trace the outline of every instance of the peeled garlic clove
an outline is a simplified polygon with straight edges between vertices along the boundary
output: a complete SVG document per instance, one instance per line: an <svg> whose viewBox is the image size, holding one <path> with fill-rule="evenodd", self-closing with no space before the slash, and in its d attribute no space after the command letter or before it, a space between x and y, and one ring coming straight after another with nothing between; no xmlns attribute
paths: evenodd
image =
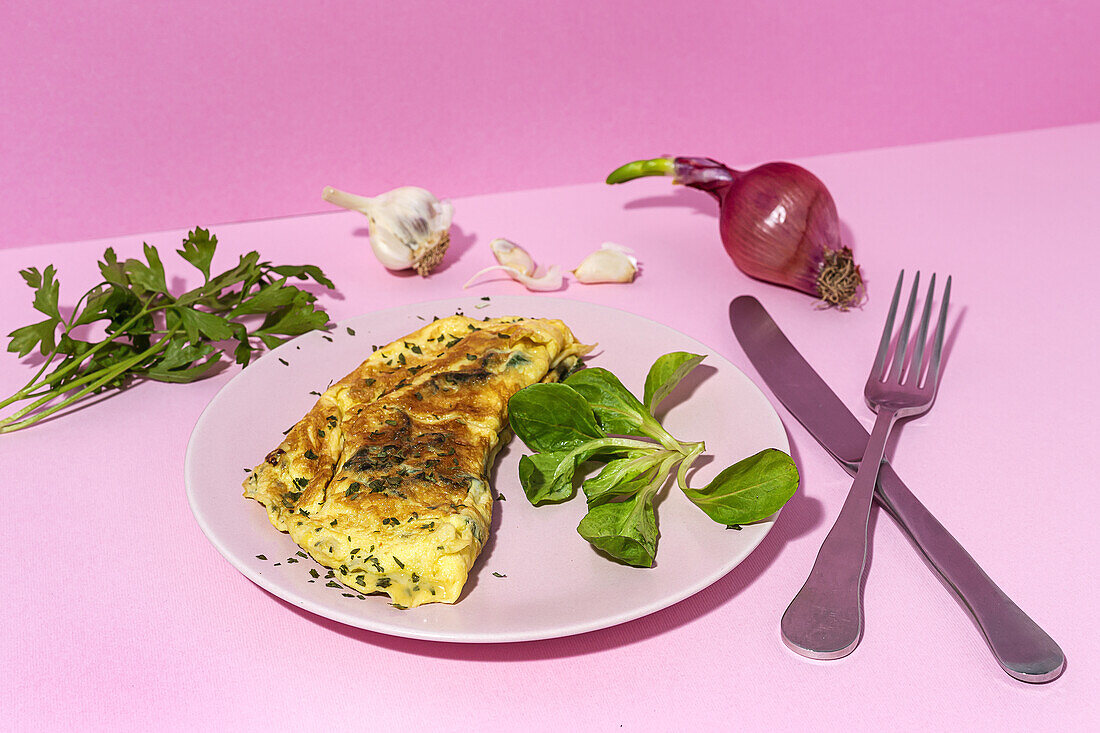
<svg viewBox="0 0 1100 733"><path fill-rule="evenodd" d="M638 263L631 250L613 243L604 242L599 249L589 255L572 271L577 280L585 284L602 283L628 283L633 281L638 268Z"/></svg>
<svg viewBox="0 0 1100 733"><path fill-rule="evenodd" d="M463 287L467 288L482 275L489 272L502 271L506 273L513 279L521 283L528 289L534 291L549 291L561 289L563 281L560 265L551 265L543 272L535 271L529 274L509 265L497 265L483 269L471 277Z"/></svg>
<svg viewBox="0 0 1100 733"><path fill-rule="evenodd" d="M358 211L367 216L372 250L380 262L387 268L393 270L415 269L418 274L426 276L440 263L450 243L449 231L453 216L453 205L448 201L438 199L427 190L412 186L397 188L372 198L355 195L329 187L324 188L322 196L326 201L350 210Z"/></svg>
<svg viewBox="0 0 1100 733"><path fill-rule="evenodd" d="M526 275L533 275L536 268L533 258L520 246L506 239L498 238L490 242L490 247L498 263L503 266L511 267Z"/></svg>

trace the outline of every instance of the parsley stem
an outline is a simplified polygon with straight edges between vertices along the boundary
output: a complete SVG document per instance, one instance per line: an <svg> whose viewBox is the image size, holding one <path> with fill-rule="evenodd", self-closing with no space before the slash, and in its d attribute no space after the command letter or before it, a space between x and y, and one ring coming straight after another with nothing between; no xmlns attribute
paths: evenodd
<svg viewBox="0 0 1100 733"><path fill-rule="evenodd" d="M8 398L0 402L0 408L30 397L23 394L35 387L38 379L42 376L59 352L56 344L39 369L24 387ZM68 319L65 323L65 329L62 336L68 336L75 326L75 322L81 309L81 305L88 299L91 294L108 283L102 282L89 289L76 302Z"/></svg>
<svg viewBox="0 0 1100 733"><path fill-rule="evenodd" d="M166 347L171 339L166 338L160 340L141 353L112 366L89 373L75 381L65 385L63 389L55 390L14 414L0 420L0 433L12 432L27 427L73 403L158 352ZM89 381L93 382L56 405L21 420L24 416L74 388Z"/></svg>
<svg viewBox="0 0 1100 733"><path fill-rule="evenodd" d="M107 345L113 342L140 318L151 312L146 303L137 313L116 330L116 335L103 340L81 355L80 359L75 359L67 364L63 364L50 375L50 381L57 381L59 377L64 377L76 370L93 355ZM31 393L39 386L38 380L59 352L56 345L37 373L26 385L11 396L0 402L0 409L16 402L34 398ZM0 419L0 425L4 425L10 420L16 419L33 407L4 419ZM72 322L77 311L76 310L62 336L69 336L73 328ZM60 394L78 384L72 384L56 394Z"/></svg>
<svg viewBox="0 0 1100 733"><path fill-rule="evenodd" d="M37 382L47 368L53 361L58 352L56 349L51 352L38 371L26 385L9 397L0 402L0 408L5 407L19 401L30 398L30 393L38 386Z"/></svg>
<svg viewBox="0 0 1100 733"><path fill-rule="evenodd" d="M241 256L235 266L212 277L210 269L218 239L207 230L198 228L188 233L178 254L202 274L202 284L176 297L171 292L163 263L155 247L144 245L145 258L120 261L110 247L99 264L103 279L83 294L65 318L58 308L59 287L54 266L24 269L20 274L35 291L34 308L49 318L13 331L9 348L22 358L37 350L44 358L32 377L21 389L0 401L0 433L24 428L90 394L125 386L130 375L146 376L159 381L187 382L202 378L219 359L227 355L244 365L260 347L250 341L255 336L267 346L326 325L328 315L316 304L316 295L287 283L287 278L310 279L330 289L335 286L313 265L272 265L254 251ZM83 326L106 320L103 336L97 341L76 334ZM251 333L246 328L253 318L262 318L263 327Z"/></svg>

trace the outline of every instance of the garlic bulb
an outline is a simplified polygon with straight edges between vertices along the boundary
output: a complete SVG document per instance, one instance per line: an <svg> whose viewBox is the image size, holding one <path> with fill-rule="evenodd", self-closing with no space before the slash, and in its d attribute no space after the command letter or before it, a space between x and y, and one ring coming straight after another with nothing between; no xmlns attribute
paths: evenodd
<svg viewBox="0 0 1100 733"><path fill-rule="evenodd" d="M522 247L508 240L498 238L489 243L498 264L484 269L474 274L463 287L467 288L483 274L495 271L504 271L513 279L521 283L528 289L534 291L548 291L561 289L563 279L560 266L552 265L543 270L537 268L533 259Z"/></svg>
<svg viewBox="0 0 1100 733"><path fill-rule="evenodd" d="M576 279L580 282L588 284L599 283L628 283L633 281L638 268L638 263L631 250L625 247L609 242L604 242L600 248L586 257L573 272Z"/></svg>
<svg viewBox="0 0 1100 733"><path fill-rule="evenodd" d="M361 212L368 217L370 246L378 260L387 268L393 270L413 269L422 276L427 276L441 261L450 243L450 228L453 216L453 206L449 201L438 199L427 190L412 186L398 188L372 198L364 197L327 187L323 191L323 198L329 202L347 209Z"/></svg>

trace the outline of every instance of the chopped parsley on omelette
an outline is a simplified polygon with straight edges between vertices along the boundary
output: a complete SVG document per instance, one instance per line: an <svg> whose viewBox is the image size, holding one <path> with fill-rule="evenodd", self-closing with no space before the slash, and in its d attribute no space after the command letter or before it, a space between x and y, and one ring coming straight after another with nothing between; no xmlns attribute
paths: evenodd
<svg viewBox="0 0 1100 733"><path fill-rule="evenodd" d="M499 435L507 425L507 402L515 392L538 381L553 381L572 370L591 347L578 343L567 326L558 320L509 317L481 321L458 315L438 320L378 350L346 377L333 384L246 480L244 495L263 504L274 527L287 533L318 562L334 570L338 580L361 593L386 592L396 606L407 608L431 602L453 603L458 600L471 568L488 537L493 503L487 476L499 446Z"/></svg>

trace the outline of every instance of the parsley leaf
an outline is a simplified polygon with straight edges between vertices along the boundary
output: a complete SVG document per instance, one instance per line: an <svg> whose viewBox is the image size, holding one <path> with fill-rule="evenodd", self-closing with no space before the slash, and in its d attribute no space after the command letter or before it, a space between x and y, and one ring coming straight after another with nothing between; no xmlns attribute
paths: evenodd
<svg viewBox="0 0 1100 733"><path fill-rule="evenodd" d="M218 240L208 229L196 228L189 232L177 254L201 273L203 284L174 296L157 248L144 243L142 257L120 261L112 248L107 248L98 266L102 280L78 298L70 316L64 317L59 306L60 288L55 267L23 269L19 274L34 292L32 306L48 318L14 330L9 335L8 350L23 358L37 349L46 359L36 375L22 388L0 403L0 433L24 428L87 397L141 378L169 382L192 382L233 361L247 366L254 353L306 332L330 326L327 313L317 304L315 294L288 283L288 279L310 280L331 290L335 285L315 265L272 265L254 251L244 254L230 270L210 275ZM85 342L75 334L78 327L102 322L103 339Z"/></svg>

